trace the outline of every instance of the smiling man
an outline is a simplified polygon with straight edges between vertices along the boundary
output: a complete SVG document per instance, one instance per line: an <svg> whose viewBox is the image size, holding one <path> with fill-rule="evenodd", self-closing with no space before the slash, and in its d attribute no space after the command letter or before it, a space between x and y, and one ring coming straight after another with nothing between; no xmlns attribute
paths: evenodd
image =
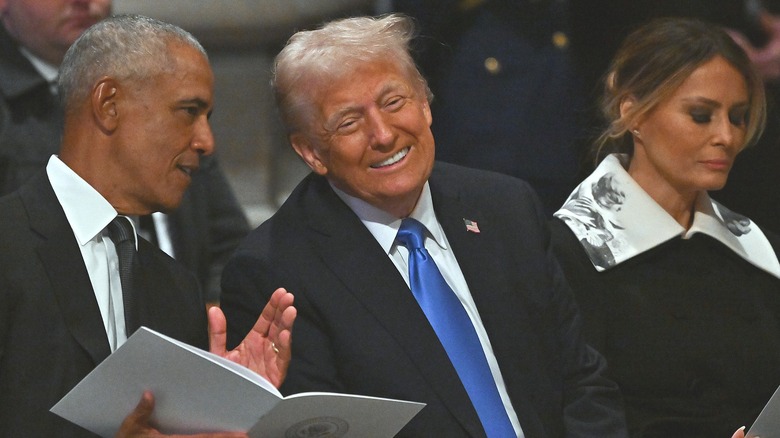
<svg viewBox="0 0 780 438"><path fill-rule="evenodd" d="M249 331L267 299L267 288L284 286L296 291L296 339L289 373L282 392L334 391L425 402L427 406L398 434L402 437L596 437L626 436L618 387L601 376L605 365L600 355L581 342L579 313L551 251L544 212L528 184L510 177L434 162L435 149L427 85L407 51L413 28L407 18L392 15L382 18L353 18L332 22L317 30L296 33L276 58L274 87L292 147L312 170L276 214L247 237L224 270L222 304L229 321L228 342L237 343Z"/></svg>
<svg viewBox="0 0 780 438"><path fill-rule="evenodd" d="M50 408L106 357L118 348L141 325L193 345L206 348L257 371L278 386L284 378L290 355L290 331L295 315L291 295L279 290L243 343L233 351L225 351L225 318L216 307L207 314L197 278L149 242L135 235L129 216L176 209L203 157L212 153L214 142L208 120L212 107L213 75L203 48L189 33L169 24L138 16L118 16L104 20L88 29L67 52L60 70L60 90L66 113L60 154L51 157L47 166L15 192L0 199L0 415L0 436L39 437L82 437L95 436L49 412ZM125 422L118 436L160 436L149 423L154 403L151 393L137 394L141 402ZM132 277L123 274L123 253L135 261L127 267ZM113 230L124 228L124 243Z"/></svg>

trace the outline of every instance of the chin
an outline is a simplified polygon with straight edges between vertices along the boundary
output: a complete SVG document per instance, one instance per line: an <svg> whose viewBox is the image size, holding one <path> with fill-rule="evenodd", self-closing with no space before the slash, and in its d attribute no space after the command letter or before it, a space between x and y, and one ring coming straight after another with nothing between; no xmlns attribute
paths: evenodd
<svg viewBox="0 0 780 438"><path fill-rule="evenodd" d="M168 214L172 212L178 208L181 204L183 197L183 195L173 199L167 199L163 202L160 203L155 211L158 211L163 213Z"/></svg>

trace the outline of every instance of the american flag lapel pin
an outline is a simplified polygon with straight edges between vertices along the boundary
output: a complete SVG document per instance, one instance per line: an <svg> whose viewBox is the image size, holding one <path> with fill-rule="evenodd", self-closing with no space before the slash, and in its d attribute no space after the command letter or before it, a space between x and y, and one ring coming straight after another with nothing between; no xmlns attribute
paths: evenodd
<svg viewBox="0 0 780 438"><path fill-rule="evenodd" d="M469 220L464 218L464 223L467 231L472 232L478 234L480 233L480 230L476 221Z"/></svg>

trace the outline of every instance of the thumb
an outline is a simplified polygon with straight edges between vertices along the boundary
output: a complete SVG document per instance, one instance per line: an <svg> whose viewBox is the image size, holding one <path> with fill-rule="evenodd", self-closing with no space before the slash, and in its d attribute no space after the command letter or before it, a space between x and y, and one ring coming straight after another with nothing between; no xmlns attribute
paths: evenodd
<svg viewBox="0 0 780 438"><path fill-rule="evenodd" d="M134 409L125 419L120 427L120 429L115 438L120 438L129 436L133 436L133 434L141 432L143 428L147 426L153 412L155 403L153 393L147 390L143 394L139 402Z"/></svg>

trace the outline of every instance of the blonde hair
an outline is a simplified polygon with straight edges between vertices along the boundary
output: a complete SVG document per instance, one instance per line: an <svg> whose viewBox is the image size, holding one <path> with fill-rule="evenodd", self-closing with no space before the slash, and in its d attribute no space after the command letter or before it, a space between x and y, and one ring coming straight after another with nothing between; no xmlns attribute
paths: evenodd
<svg viewBox="0 0 780 438"><path fill-rule="evenodd" d="M766 104L763 81L745 53L724 30L715 26L695 19L677 18L665 18L652 21L636 30L625 39L605 76L604 93L601 106L603 115L609 123L594 145L593 156L597 162L607 154L615 152L633 155L633 141L629 128L674 92L699 66L718 56L723 58L743 75L746 83L749 97L749 108L746 118L747 125L745 146L752 144L760 137L766 122ZM620 105L629 98L635 102L626 113L621 116Z"/></svg>
<svg viewBox="0 0 780 438"><path fill-rule="evenodd" d="M289 133L302 130L313 113L314 109L311 100L312 91L318 87L345 76L361 64L388 60L396 63L407 76L414 87L430 101L432 96L426 81L417 68L409 52L410 42L414 36L414 27L411 18L398 14L377 17L354 17L332 21L315 30L296 32L275 59L272 83L278 108Z"/></svg>

